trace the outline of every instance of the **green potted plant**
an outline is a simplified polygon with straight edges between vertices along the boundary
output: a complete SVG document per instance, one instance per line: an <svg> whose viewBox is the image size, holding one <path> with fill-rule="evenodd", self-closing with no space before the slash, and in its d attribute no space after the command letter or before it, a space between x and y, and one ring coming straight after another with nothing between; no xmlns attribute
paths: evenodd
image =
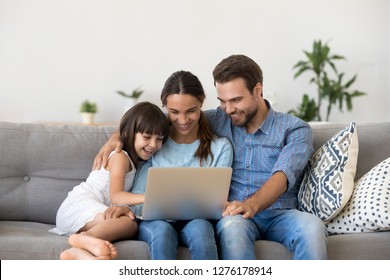
<svg viewBox="0 0 390 280"><path fill-rule="evenodd" d="M82 115L83 124L85 124L89 125L94 123L94 117L97 111L97 104L89 101L90 100L86 100L82 102L80 107L80 111Z"/></svg>
<svg viewBox="0 0 390 280"><path fill-rule="evenodd" d="M137 104L139 98L143 93L144 91L139 87L135 89L129 94L122 91L116 91L118 94L126 98L126 101L124 107L124 112L125 112L136 104Z"/></svg>
<svg viewBox="0 0 390 280"><path fill-rule="evenodd" d="M312 52L304 51L307 59L306 61L300 61L292 67L297 70L293 78L296 78L306 71L312 72L313 76L308 83L315 83L317 90L317 99L310 98L308 94L304 94L301 102L296 109L289 110L288 113L292 114L306 121L322 121L322 114L321 110L324 99L326 102L326 111L325 120L329 122L329 117L333 106L337 104L340 111L342 111L345 103L348 111L352 111L352 99L359 96L367 94L359 90L350 91L349 88L355 82L357 75L355 75L345 83L343 80L345 73L339 73L336 67L335 62L338 60L345 60L344 56L330 54L330 47L325 43L323 44L320 39L319 41L314 41ZM336 78L331 78L332 76Z"/></svg>

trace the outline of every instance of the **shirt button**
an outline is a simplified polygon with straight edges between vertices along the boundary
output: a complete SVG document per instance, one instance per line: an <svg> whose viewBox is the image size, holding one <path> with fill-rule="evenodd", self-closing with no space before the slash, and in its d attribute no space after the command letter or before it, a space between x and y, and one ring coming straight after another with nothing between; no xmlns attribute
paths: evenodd
<svg viewBox="0 0 390 280"><path fill-rule="evenodd" d="M24 176L23 180L26 182L30 181L30 177L28 176Z"/></svg>
<svg viewBox="0 0 390 280"><path fill-rule="evenodd" d="M246 169L249 169L249 165L246 165Z"/></svg>

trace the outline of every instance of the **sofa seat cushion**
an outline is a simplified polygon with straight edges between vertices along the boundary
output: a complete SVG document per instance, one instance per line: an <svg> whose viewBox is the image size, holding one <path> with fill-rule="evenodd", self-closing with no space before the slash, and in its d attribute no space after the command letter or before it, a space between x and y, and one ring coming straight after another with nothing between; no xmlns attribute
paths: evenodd
<svg viewBox="0 0 390 280"><path fill-rule="evenodd" d="M29 222L7 221L0 221L0 260L45 260L58 259L60 254L64 249L69 248L66 237L56 235L47 231L54 225ZM328 237L328 258L345 260L350 259L388 259L390 250L390 231L385 232L368 233L333 235ZM144 260L149 259L149 250L146 242L134 240L119 241L114 243L118 250L118 260L133 259ZM292 253L282 244L270 241L260 240L255 243L256 255L258 259L279 260L286 260L292 258ZM178 254L178 259L191 259L190 254L187 248L179 247Z"/></svg>
<svg viewBox="0 0 390 280"><path fill-rule="evenodd" d="M59 236L49 232L48 231L53 225L31 222L9 221L0 221L0 239L1 255L1 259L11 259L30 260L28 259L40 260L59 259L59 256L62 251L69 247L66 237Z"/></svg>
<svg viewBox="0 0 390 280"><path fill-rule="evenodd" d="M69 247L66 237L55 234L48 231L54 225L31 222L9 221L0 221L0 259L5 260L58 260L61 252ZM118 251L118 260L146 260L150 259L148 243L137 240L122 240L122 241L113 242ZM292 253L282 244L270 241L258 240L255 245L256 256L260 259L292 259ZM190 260L191 256L188 248L182 247L178 247L178 259L185 260Z"/></svg>
<svg viewBox="0 0 390 280"><path fill-rule="evenodd" d="M48 231L50 229L55 225L32 222L10 221L0 221L0 260L58 260L61 252L70 247L68 244L67 237L57 235ZM149 259L149 249L146 242L135 240L125 240L114 242L114 244L118 251L118 259Z"/></svg>
<svg viewBox="0 0 390 280"><path fill-rule="evenodd" d="M328 244L327 248L329 260L389 260L390 244L390 230L385 232L366 233L352 234L332 235L328 237Z"/></svg>

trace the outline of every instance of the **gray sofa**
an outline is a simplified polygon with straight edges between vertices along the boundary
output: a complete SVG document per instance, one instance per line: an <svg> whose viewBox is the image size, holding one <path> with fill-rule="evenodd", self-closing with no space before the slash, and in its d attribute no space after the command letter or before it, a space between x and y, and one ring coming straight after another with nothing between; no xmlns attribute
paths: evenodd
<svg viewBox="0 0 390 280"><path fill-rule="evenodd" d="M36 124L0 123L0 260L13 259L58 259L61 251L68 248L67 238L48 232L54 225L57 210L69 191L87 177L91 169L93 159L100 148L117 128L113 127L72 126L65 125L55 126ZM390 259L390 232L376 232L374 233L360 233L328 236L328 259ZM381 123L358 123L359 153L356 180L363 175L379 162L390 156L390 121ZM126 240L115 243L119 253L119 259L149 259L148 244L135 240ZM283 245L269 241L256 241L256 253L258 259L291 259L292 255ZM347 124L322 124L313 126L314 144L316 149ZM179 248L178 259L190 259L190 254L186 248Z"/></svg>

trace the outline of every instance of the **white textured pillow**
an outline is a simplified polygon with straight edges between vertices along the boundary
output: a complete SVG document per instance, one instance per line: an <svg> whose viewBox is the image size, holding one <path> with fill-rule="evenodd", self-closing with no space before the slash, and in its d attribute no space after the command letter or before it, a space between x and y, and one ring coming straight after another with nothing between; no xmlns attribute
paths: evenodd
<svg viewBox="0 0 390 280"><path fill-rule="evenodd" d="M317 216L326 222L336 216L343 208L346 205L352 194L354 185L354 178L356 173L356 169L358 152L358 141L356 125L353 121L349 126L342 130L326 142L310 159L306 168L304 176L298 195L299 210L311 213Z"/></svg>
<svg viewBox="0 0 390 280"><path fill-rule="evenodd" d="M331 234L356 233L365 232L386 231L390 230L390 157L374 167L356 183L351 199L338 216L331 220L326 226L330 235Z"/></svg>

